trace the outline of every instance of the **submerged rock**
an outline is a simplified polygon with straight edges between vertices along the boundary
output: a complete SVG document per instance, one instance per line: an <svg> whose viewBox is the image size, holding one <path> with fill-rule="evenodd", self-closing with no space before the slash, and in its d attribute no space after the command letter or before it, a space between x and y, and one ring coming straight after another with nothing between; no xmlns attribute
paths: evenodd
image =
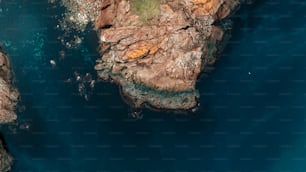
<svg viewBox="0 0 306 172"><path fill-rule="evenodd" d="M98 59L95 68L98 72L99 77L104 80L113 80L121 86L123 96L134 106L137 108L145 104L155 108L179 110L178 109L188 110L196 107L198 103L199 94L195 87L198 76L216 61L216 55L219 51L222 43L227 38L226 33L227 29L214 23L220 23L232 13L240 4L240 0L145 0L140 3L136 0L78 0L78 6L72 3L68 9L81 9L86 11L78 11L83 14L93 13L96 18L92 20L94 26L98 33L100 40L102 57ZM157 10L150 6L141 3L155 4ZM87 3L95 4L95 8ZM140 9L138 8L148 8L148 10ZM152 15L149 10L154 11Z"/></svg>
<svg viewBox="0 0 306 172"><path fill-rule="evenodd" d="M13 159L7 152L4 148L4 145L3 147L2 143L0 139L0 171L3 172L9 172L11 170L11 166L13 162Z"/></svg>

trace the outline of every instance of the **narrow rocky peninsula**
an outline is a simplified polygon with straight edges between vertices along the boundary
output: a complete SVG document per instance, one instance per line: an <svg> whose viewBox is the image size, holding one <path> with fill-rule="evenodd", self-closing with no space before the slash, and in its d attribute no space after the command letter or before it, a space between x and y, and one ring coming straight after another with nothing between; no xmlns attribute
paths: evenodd
<svg viewBox="0 0 306 172"><path fill-rule="evenodd" d="M12 122L16 120L17 116L15 112L15 107L17 103L19 95L19 93L17 89L12 86L12 79L11 81L12 76L10 64L10 62L7 56L0 47L0 125L7 123ZM12 158L5 150L1 140L0 141L0 170L1 172L5 172L10 171L10 170L12 163Z"/></svg>
<svg viewBox="0 0 306 172"><path fill-rule="evenodd" d="M75 1L63 0L65 5L70 13L67 18L72 21L83 27L85 23L92 22L99 36L101 48L101 58L98 59L95 69L102 80L108 80L113 81L119 84L121 88L123 97L127 99L134 107L140 107L144 105L159 109L182 110L192 109L198 105L199 92L195 87L197 79L202 72L207 70L209 66L215 63L217 54L222 48L227 37L227 26L226 18L236 10L241 2L238 0L83 0Z"/></svg>

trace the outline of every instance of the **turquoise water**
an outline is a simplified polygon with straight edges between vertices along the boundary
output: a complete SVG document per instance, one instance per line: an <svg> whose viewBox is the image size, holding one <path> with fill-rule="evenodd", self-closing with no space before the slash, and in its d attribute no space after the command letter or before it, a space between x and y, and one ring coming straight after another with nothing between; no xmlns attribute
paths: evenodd
<svg viewBox="0 0 306 172"><path fill-rule="evenodd" d="M214 71L197 83L201 93L201 107L198 113L190 116L144 110L142 120L135 120L129 117L130 108L121 100L117 86L107 83L98 83L92 93L88 102L78 94L77 83L64 83L76 71L83 75L88 72L95 76L93 69L94 61L99 55L96 50L97 46L97 39L94 32L89 30L82 34L84 40L78 49L66 49L57 38L63 35L63 31L55 29L63 9L53 8L49 3L36 0L2 0L0 4L0 41L12 60L16 81L21 93L20 109L26 109L18 113L20 121L12 127L3 127L2 131L10 152L16 158L12 172L79 171L93 172L98 171L163 171L168 172L177 171L306 171L305 100L306 86L305 11L306 3L301 0L290 1L278 0L257 0L255 4L250 6L246 5L232 18L235 21L232 38L219 60ZM53 69L49 63L50 59L56 60L57 66ZM65 53L65 58L60 60L61 51ZM23 127L29 125L29 130Z"/></svg>

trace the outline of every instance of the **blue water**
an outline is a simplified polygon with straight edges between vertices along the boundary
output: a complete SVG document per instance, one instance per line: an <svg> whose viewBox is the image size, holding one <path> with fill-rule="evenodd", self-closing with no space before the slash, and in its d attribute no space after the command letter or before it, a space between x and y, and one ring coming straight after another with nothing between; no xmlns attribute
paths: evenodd
<svg viewBox="0 0 306 172"><path fill-rule="evenodd" d="M55 29L63 9L52 7L49 3L38 0L2 0L0 4L0 42L11 58L15 76L15 83L21 93L20 109L18 122L10 127L1 127L10 152L15 158L12 172L79 171L87 172L104 171L137 171L141 172L150 171L180 172L187 171L306 171L306 127L305 123L306 81L306 33L305 2L301 0L288 1L282 0L257 0L255 4L243 6L233 18L235 22L231 40L217 63L213 72L200 80L197 86L201 93L201 107L198 114L189 116L143 110L143 120L135 120L129 117L130 108L122 101L117 86L107 83L98 83L88 102L78 95L76 83L67 83L63 81L72 76L75 70L83 74L88 72L95 76L93 69L94 61L99 55L96 50L97 40L95 33L89 30L82 34L84 40L78 49L66 49L57 38L63 35L63 31ZM58 62L57 68L52 68L49 63L50 58ZM66 57L62 61L58 58L61 51L65 51ZM27 130L21 128L26 125L31 127Z"/></svg>

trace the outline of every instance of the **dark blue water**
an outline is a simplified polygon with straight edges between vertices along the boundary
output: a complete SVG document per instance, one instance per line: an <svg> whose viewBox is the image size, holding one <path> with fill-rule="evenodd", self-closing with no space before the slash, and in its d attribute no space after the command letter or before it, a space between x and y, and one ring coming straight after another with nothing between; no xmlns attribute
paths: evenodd
<svg viewBox="0 0 306 172"><path fill-rule="evenodd" d="M63 9L53 8L49 3L36 0L3 0L0 4L0 41L11 58L15 74L16 83L21 93L20 109L25 108L24 112L19 112L19 122L12 127L2 129L9 150L16 160L12 172L79 171L89 172L102 171L163 171L168 172L177 171L306 171L306 111L305 107L306 97L306 33L305 2L301 0L288 1L282 0L257 0L255 4L250 6L246 5L233 17L235 23L231 40L219 60L214 71L207 77L202 79L197 85L201 93L201 108L198 114L193 116L179 115L163 112L143 111L144 119L136 120L127 117L130 110L120 97L117 86L106 83L97 84L89 101L85 101L77 92L77 84L63 82L77 71L82 74L89 72L95 75L93 69L94 61L99 55L96 50L97 40L95 33L89 30L83 34L84 40L78 49L66 49L57 38L63 35L63 31L55 29ZM52 68L49 63L50 58L58 62L57 68ZM60 60L58 54L63 51L66 55L65 59ZM29 124L30 130L19 129Z"/></svg>

